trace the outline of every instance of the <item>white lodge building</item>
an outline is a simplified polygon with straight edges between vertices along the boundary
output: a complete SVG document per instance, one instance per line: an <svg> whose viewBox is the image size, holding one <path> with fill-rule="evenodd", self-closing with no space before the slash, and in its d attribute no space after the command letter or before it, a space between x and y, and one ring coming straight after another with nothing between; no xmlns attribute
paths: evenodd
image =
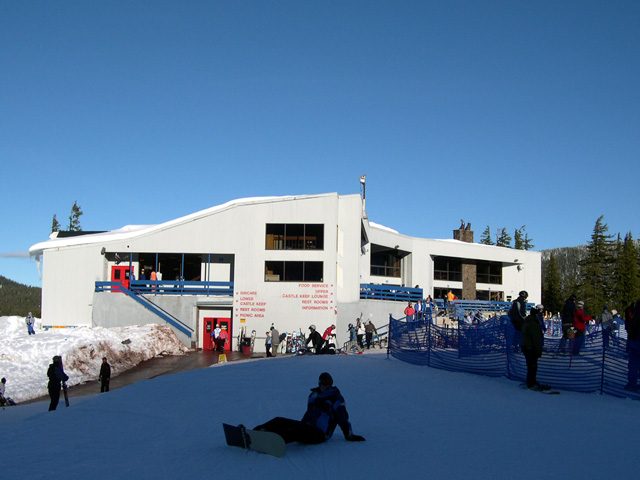
<svg viewBox="0 0 640 480"><path fill-rule="evenodd" d="M217 322L228 327L235 350L241 331L263 337L273 322L280 332L306 331L314 323L321 334L328 325L336 324L339 344L347 340L347 325L362 313L377 326L386 325L390 313L396 318L402 318L407 296L396 301L376 299L378 285L395 285L399 291L423 297L441 298L450 290L463 300L512 300L521 289L529 291L529 301L541 301L541 253L473 243L473 231L461 227L449 241L409 237L368 221L361 194L345 195L331 194L240 199L155 226L129 226L110 232L58 232L29 250L42 268L42 322L50 327L88 325L109 327L167 322L187 346L210 349L210 332ZM256 350L264 349L264 341L256 341ZM422 291L403 287L421 286Z"/></svg>

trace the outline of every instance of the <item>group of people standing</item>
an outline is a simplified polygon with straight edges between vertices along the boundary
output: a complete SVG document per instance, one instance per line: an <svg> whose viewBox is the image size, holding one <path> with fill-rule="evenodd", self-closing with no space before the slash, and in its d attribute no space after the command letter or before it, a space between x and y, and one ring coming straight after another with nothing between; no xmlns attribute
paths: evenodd
<svg viewBox="0 0 640 480"><path fill-rule="evenodd" d="M404 313L408 322L415 321L428 320L434 323L437 316L437 307L431 296L429 296L425 299L416 301L415 306L410 300L404 311Z"/></svg>

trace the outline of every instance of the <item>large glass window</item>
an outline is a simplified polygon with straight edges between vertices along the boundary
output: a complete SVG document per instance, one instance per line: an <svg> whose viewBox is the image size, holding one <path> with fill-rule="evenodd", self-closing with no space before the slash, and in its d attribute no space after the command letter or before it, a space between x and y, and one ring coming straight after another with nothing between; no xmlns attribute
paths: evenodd
<svg viewBox="0 0 640 480"><path fill-rule="evenodd" d="M266 224L266 250L323 250L324 246L324 224Z"/></svg>
<svg viewBox="0 0 640 480"><path fill-rule="evenodd" d="M434 257L434 280L458 281L462 281L462 261L459 259L448 257Z"/></svg>
<svg viewBox="0 0 640 480"><path fill-rule="evenodd" d="M406 256L406 252L399 251L398 249L392 249L378 245L372 244L370 260L371 258L370 274L373 276L379 276L401 278L401 265L403 256Z"/></svg>
<svg viewBox="0 0 640 480"><path fill-rule="evenodd" d="M298 282L302 281L319 282L323 282L323 262L284 261L265 261L265 282Z"/></svg>
<svg viewBox="0 0 640 480"><path fill-rule="evenodd" d="M498 262L493 262L477 261L476 280L477 283L497 284L502 284L502 264Z"/></svg>

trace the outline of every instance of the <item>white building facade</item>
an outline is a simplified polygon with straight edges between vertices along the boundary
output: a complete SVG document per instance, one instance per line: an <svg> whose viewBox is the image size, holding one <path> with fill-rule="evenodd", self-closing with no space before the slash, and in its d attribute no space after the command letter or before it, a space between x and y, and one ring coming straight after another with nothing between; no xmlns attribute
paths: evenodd
<svg viewBox="0 0 640 480"><path fill-rule="evenodd" d="M541 301L541 253L483 245L460 240L434 240L409 237L368 221L361 196L332 194L255 198L234 201L155 226L131 226L115 231L65 235L62 231L30 249L42 269L42 324L54 327L86 325L119 326L168 322L188 347L210 348L210 332L216 323L226 326L232 339L231 348L236 349L241 332L248 335L254 330L260 339L273 323L282 332L306 332L312 323L321 332L331 324L336 324L339 344L347 340L347 325L362 314L379 326L387 323L389 314L401 318L406 302L360 298L365 285L419 286L424 294L439 298L450 290L463 299L510 300L521 290L528 290L530 302ZM461 230L460 238L474 233ZM256 342L256 349L263 348L263 342Z"/></svg>

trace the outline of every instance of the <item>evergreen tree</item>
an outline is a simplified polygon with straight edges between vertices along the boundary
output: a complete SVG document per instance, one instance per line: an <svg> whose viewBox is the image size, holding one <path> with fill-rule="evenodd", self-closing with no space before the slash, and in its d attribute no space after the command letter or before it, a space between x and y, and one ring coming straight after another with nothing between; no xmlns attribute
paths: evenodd
<svg viewBox="0 0 640 480"><path fill-rule="evenodd" d="M59 222L57 221L56 214L54 214L53 217L51 230L52 234L53 232L57 232L59 231L61 226Z"/></svg>
<svg viewBox="0 0 640 480"><path fill-rule="evenodd" d="M487 226L485 230L483 231L482 236L480 239L480 243L482 244L489 245L495 245L491 237L491 233L490 226Z"/></svg>
<svg viewBox="0 0 640 480"><path fill-rule="evenodd" d="M594 315L601 313L604 305L611 304L613 299L613 284L612 280L614 273L613 244L611 240L612 235L608 234L608 225L602 221L604 217L600 216L597 220L589 243L587 247L587 255L581 263L582 272L579 290L581 297L584 301L587 314Z"/></svg>
<svg viewBox="0 0 640 480"><path fill-rule="evenodd" d="M510 235L507 232L506 228L502 228L501 230L499 229L498 231L496 243L497 246L507 247L511 247L511 243L512 239Z"/></svg>
<svg viewBox="0 0 640 480"><path fill-rule="evenodd" d="M626 235L623 244L618 238L616 253L617 251L616 266L615 305L618 310L622 311L632 302L637 301L640 297L640 271L638 263L638 259L639 251L636 244L633 240L631 232Z"/></svg>
<svg viewBox="0 0 640 480"><path fill-rule="evenodd" d="M561 287L561 275L555 254L552 252L544 270L542 285L542 302L548 312L553 313L562 311L564 297Z"/></svg>
<svg viewBox="0 0 640 480"><path fill-rule="evenodd" d="M523 250L524 248L523 238L522 231L524 230L525 226L523 226L519 229L515 229L514 236L514 248L517 249Z"/></svg>
<svg viewBox="0 0 640 480"><path fill-rule="evenodd" d="M76 200L72 206L71 213L69 219L69 226L68 231L82 231L82 227L81 227L79 218L83 213L80 206L79 207Z"/></svg>

